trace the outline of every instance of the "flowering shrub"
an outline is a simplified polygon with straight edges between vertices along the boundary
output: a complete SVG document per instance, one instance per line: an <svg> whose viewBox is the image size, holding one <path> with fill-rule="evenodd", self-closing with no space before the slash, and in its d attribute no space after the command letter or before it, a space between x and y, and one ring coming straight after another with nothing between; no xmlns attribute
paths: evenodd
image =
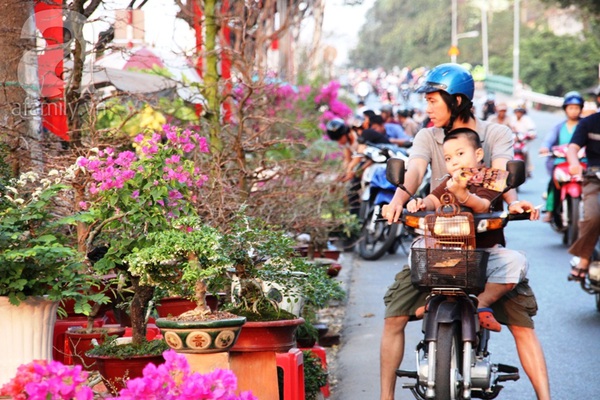
<svg viewBox="0 0 600 400"><path fill-rule="evenodd" d="M0 390L0 396L11 396L12 399L21 400L54 400L65 399L88 400L93 399L93 392L85 383L89 374L78 365L73 367L66 366L59 362L42 360L37 360L30 363L19 366L16 376L8 383L3 386Z"/></svg>
<svg viewBox="0 0 600 400"><path fill-rule="evenodd" d="M145 336L145 325L144 312L157 284L149 273L149 268L160 268L154 272L154 278L161 277L161 271L174 270L173 266L165 264L142 265L135 268L128 264L123 268L124 260L136 252L153 245L153 233L180 229L191 231L197 227L182 225L180 218L197 216L198 189L208 180L197 166L195 159L208 151L208 145L205 138L188 129L183 130L164 124L162 133L154 133L147 137L142 134L136 136L133 145L136 150L117 151L111 148L97 150L97 155L78 159L78 165L89 173L90 182L88 186L90 201L80 204L81 209L87 209L91 220L88 243L95 241L108 249L105 255L94 266L104 271L117 268L128 272L134 294L130 310L134 343L140 344Z"/></svg>
<svg viewBox="0 0 600 400"><path fill-rule="evenodd" d="M323 129L326 122L336 118L346 119L352 115L352 111L350 107L338 99L338 95L340 84L339 82L334 80L322 87L319 94L315 98L315 103L325 106L325 109L320 118L322 123L321 128Z"/></svg>
<svg viewBox="0 0 600 400"><path fill-rule="evenodd" d="M159 399L164 400L199 400L203 399L220 400L257 400L250 392L244 392L238 396L234 393L237 388L237 380L233 372L229 370L218 370L205 374L191 372L186 357L171 350L162 353L166 363L157 366L150 364L145 367L142 378L131 379L127 383L127 387L121 390L118 399L125 400Z"/></svg>
<svg viewBox="0 0 600 400"><path fill-rule="evenodd" d="M150 399L173 400L258 400L249 392L243 392L239 396L235 394L237 387L237 378L231 370L216 370L210 373L204 374L192 372L185 356L169 349L162 354L166 363L156 366L151 363L146 366L143 372L143 377L128 380L125 388L121 390L117 399L124 400L146 400ZM28 364L21 365L18 369L15 377L0 389L0 395L7 396L17 400L93 400L93 391L85 385L88 374L81 366L65 366L59 362L39 360Z"/></svg>

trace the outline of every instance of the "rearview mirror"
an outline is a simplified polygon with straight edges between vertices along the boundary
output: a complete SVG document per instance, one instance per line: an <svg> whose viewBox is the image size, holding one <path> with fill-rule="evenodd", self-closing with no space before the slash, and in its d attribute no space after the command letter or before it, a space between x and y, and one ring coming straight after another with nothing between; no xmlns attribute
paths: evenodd
<svg viewBox="0 0 600 400"><path fill-rule="evenodd" d="M397 187L401 187L404 183L404 179L405 169L404 160L397 158L392 158L387 161L386 172L386 177L388 181Z"/></svg>
<svg viewBox="0 0 600 400"><path fill-rule="evenodd" d="M512 188L516 188L524 183L526 179L526 170L525 163L521 160L512 160L507 162L506 168L509 173L507 180L507 187Z"/></svg>

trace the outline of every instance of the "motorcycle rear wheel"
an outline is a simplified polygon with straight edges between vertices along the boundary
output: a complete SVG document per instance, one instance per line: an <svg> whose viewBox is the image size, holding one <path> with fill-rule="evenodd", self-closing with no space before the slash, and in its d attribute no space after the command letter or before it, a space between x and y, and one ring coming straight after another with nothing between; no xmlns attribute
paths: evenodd
<svg viewBox="0 0 600 400"><path fill-rule="evenodd" d="M361 231L361 237L359 241L358 248L360 257L370 261L379 259L390 249L396 240L397 232L399 228L399 224L393 224L389 225L386 221L380 221L376 222L373 230L369 229L375 208L371 208L368 212Z"/></svg>
<svg viewBox="0 0 600 400"><path fill-rule="evenodd" d="M462 342L460 339L460 328L457 322L450 324L440 324L438 328L435 368L435 400L452 400L459 399L461 387L460 377L462 374Z"/></svg>

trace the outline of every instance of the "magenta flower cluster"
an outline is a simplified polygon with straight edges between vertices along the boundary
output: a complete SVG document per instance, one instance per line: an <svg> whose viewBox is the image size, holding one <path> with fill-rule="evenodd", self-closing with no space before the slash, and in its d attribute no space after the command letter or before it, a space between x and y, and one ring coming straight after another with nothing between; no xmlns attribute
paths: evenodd
<svg viewBox="0 0 600 400"><path fill-rule="evenodd" d="M118 400L144 400L148 399L175 400L256 400L258 399L249 392L243 392L239 396L235 394L237 387L237 378L231 370L218 370L205 374L191 372L186 357L171 350L162 353L166 363L156 366L148 363L143 372L143 377L129 380L126 387L120 391Z"/></svg>
<svg viewBox="0 0 600 400"><path fill-rule="evenodd" d="M338 81L333 80L323 87L320 92L315 98L315 103L325 105L326 109L321 117L321 121L323 124L322 128L324 128L324 123L335 118L340 118L344 119L350 117L352 114L352 109L344 103L338 99L340 84Z"/></svg>
<svg viewBox="0 0 600 400"><path fill-rule="evenodd" d="M95 195L114 190L121 191L126 188L130 190L129 196L134 199L140 199L140 191L143 187L151 194L151 187L165 186L169 188L167 198L156 198L156 196L146 196L145 201L150 201L145 206L178 207L179 203L184 197L182 191L199 187L203 185L207 179L192 163L185 159L185 155L196 150L205 153L209 151L207 139L187 129L181 130L167 124L163 128L163 135L154 132L149 138L140 133L134 140L137 151L124 151L117 153L111 147L100 150L97 157L83 158L78 159L78 165L87 169L91 174L93 181L89 187L90 194ZM87 209L90 205L82 201L79 206L83 209Z"/></svg>
<svg viewBox="0 0 600 400"><path fill-rule="evenodd" d="M21 365L18 367L16 376L8 383L3 386L0 390L0 396L9 396L13 399L20 400L63 400L61 399L89 400L93 400L93 393L90 387L85 385L87 379L88 373L82 370L82 366L66 366L59 362L53 361L49 362L45 360L37 360L30 363Z"/></svg>

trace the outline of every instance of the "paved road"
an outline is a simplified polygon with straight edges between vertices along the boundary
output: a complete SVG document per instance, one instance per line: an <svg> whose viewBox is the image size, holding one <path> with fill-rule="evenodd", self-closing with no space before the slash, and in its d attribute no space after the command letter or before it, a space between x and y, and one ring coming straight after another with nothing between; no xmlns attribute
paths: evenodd
<svg viewBox="0 0 600 400"><path fill-rule="evenodd" d="M545 351L548 365L553 399L563 400L599 398L600 381L598 377L600 346L600 313L596 310L594 298L580 290L576 284L567 282L569 256L560 235L551 230L548 224L524 221L511 223L506 230L508 246L526 251L530 264L529 278L537 296L539 311L535 319L537 332ZM406 263L406 256L399 250L398 254L386 256L378 261L363 261L349 253L344 254L347 275L349 296L338 359L337 377L339 382L331 400L370 400L379 398L379 344L383 323L384 306L381 299L396 272ZM508 329L493 335L491 343L492 360L520 367L513 340ZM520 188L520 197L538 204L542 203L541 195L544 190L548 180L542 159L534 157L534 176ZM522 400L535 399L535 395L526 376L522 372L520 381L507 383L499 399ZM538 139L532 143L531 148L536 155L542 136L562 118L561 114L530 111L538 127ZM407 345L402 368L415 370L414 347L420 338L420 322L409 323L407 334ZM401 400L413 398L409 391L402 389L399 382L396 397Z"/></svg>

